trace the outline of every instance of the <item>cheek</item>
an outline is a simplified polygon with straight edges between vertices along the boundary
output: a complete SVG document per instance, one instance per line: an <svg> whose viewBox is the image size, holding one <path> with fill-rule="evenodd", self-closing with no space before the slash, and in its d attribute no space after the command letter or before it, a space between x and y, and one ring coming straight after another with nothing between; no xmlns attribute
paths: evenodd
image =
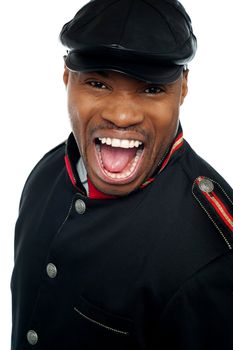
<svg viewBox="0 0 233 350"><path fill-rule="evenodd" d="M85 146L85 131L87 122L86 121L85 114L86 116L86 111L85 104L77 97L73 95L69 94L68 97L68 110L71 126L77 143L79 148L80 152L83 153Z"/></svg>
<svg viewBox="0 0 233 350"><path fill-rule="evenodd" d="M71 124L73 132L81 154L86 154L88 146L92 143L91 132L96 126L96 119L95 115L97 114L96 108L96 104L91 103L93 102L91 98L85 94L81 92L77 93L73 93L68 95L68 110Z"/></svg>
<svg viewBox="0 0 233 350"><path fill-rule="evenodd" d="M160 159L166 151L169 146L173 140L177 132L179 121L179 107L177 103L171 102L166 101L166 103L162 102L156 102L151 111L150 125L148 125L153 132L150 145L151 149L152 155L151 159L155 158Z"/></svg>
<svg viewBox="0 0 233 350"><path fill-rule="evenodd" d="M165 127L166 128L172 125L176 124L177 120L179 116L179 108L178 104L172 103L166 103L160 102L162 103L156 103L153 109L153 124L160 128L161 126L161 128Z"/></svg>
<svg viewBox="0 0 233 350"><path fill-rule="evenodd" d="M70 88L71 91L68 90L68 108L69 116L71 121L72 127L79 130L83 130L84 129L87 122L88 110L88 103L86 98L81 94L77 93L71 89Z"/></svg>

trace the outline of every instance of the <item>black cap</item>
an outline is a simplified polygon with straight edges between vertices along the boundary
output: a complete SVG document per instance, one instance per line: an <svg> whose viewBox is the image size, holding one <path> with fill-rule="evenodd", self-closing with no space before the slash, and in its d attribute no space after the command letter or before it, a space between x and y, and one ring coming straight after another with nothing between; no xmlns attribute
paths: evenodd
<svg viewBox="0 0 233 350"><path fill-rule="evenodd" d="M92 0L81 9L70 22L64 25L60 34L60 40L68 49L68 54L66 58L66 65L70 70L81 71L115 70L146 81L157 83L170 83L175 81L179 78L184 67L194 57L197 47L197 42L192 30L191 21L183 6L176 0Z"/></svg>

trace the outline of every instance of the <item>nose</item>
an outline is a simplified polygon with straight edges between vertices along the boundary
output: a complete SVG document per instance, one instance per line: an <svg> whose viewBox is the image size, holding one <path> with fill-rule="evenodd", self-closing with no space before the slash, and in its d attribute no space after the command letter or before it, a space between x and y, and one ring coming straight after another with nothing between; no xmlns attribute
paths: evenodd
<svg viewBox="0 0 233 350"><path fill-rule="evenodd" d="M133 97L127 96L115 96L117 95L111 97L111 100L107 101L102 111L102 118L120 128L124 128L140 124L143 122L144 118L143 112L139 103L135 101Z"/></svg>

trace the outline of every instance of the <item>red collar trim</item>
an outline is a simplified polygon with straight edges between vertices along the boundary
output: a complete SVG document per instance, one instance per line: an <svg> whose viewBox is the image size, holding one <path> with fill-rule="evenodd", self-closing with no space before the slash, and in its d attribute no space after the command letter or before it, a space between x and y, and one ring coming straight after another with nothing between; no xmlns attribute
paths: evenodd
<svg viewBox="0 0 233 350"><path fill-rule="evenodd" d="M74 187L75 186L76 188L76 183L77 183L72 169L71 164L67 153L64 158L65 160L66 169L70 179Z"/></svg>
<svg viewBox="0 0 233 350"><path fill-rule="evenodd" d="M170 159L175 152L183 145L184 141L183 136L183 132L181 132L177 137L174 142L172 147L169 153L163 162L161 167L158 173L161 173L167 165Z"/></svg>
<svg viewBox="0 0 233 350"><path fill-rule="evenodd" d="M97 189L96 188L92 183L89 178L87 180L88 182L89 198L94 199L113 199L118 197L111 195L107 195L101 192ZM155 180L153 179L155 178L150 178L140 186L141 189L145 188L148 185Z"/></svg>
<svg viewBox="0 0 233 350"><path fill-rule="evenodd" d="M94 199L112 199L117 197L111 195L107 195L101 192L97 189L96 188L92 183L88 177L87 179L88 183L89 197L89 198Z"/></svg>
<svg viewBox="0 0 233 350"><path fill-rule="evenodd" d="M177 137L174 142L172 147L169 153L166 158L165 158L159 171L158 174L162 172L167 165L170 159L175 152L183 145L184 141L183 136L183 132L181 132ZM144 188L145 187L151 183L156 179L154 178L150 178L140 186L140 188Z"/></svg>

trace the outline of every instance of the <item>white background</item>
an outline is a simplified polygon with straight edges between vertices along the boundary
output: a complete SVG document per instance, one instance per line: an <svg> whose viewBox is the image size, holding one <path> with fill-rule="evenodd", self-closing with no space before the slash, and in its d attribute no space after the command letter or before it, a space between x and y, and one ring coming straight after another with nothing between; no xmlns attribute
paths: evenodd
<svg viewBox="0 0 233 350"><path fill-rule="evenodd" d="M11 311L10 278L13 265L13 243L14 225L17 217L18 203L23 185L31 169L44 153L67 138L70 129L66 109L66 95L62 81L63 61L62 56L65 52L58 40L58 35L63 24L68 21L86 1L73 0L63 1L44 0L36 1L20 0L1 1L0 10L1 78L0 82L1 90L0 110L1 120L1 194L0 269L1 286L0 291L0 349L10 349ZM233 185L232 158L233 95L232 84L233 75L232 64L233 60L232 23L232 0L224 0L220 2L216 0L184 0L183 3L192 19L194 31L198 39L198 51L195 59L190 65L189 94L181 111L181 118L185 137L197 152L209 162Z"/></svg>

